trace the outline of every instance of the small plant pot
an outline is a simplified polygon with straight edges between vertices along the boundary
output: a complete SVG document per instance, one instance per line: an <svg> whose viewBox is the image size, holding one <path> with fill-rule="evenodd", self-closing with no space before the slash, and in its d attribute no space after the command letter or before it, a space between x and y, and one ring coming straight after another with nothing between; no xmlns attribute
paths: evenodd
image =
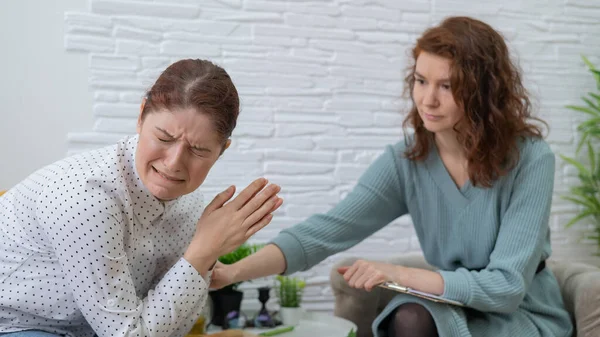
<svg viewBox="0 0 600 337"><path fill-rule="evenodd" d="M279 312L283 325L292 326L297 326L300 321L303 315L303 311L302 308L298 307L281 307Z"/></svg>
<svg viewBox="0 0 600 337"><path fill-rule="evenodd" d="M227 288L216 290L209 292L213 306L212 318L211 323L213 325L219 326L225 329L229 326L226 321L231 319L227 316L234 315L240 316L241 303L243 299L243 292Z"/></svg>

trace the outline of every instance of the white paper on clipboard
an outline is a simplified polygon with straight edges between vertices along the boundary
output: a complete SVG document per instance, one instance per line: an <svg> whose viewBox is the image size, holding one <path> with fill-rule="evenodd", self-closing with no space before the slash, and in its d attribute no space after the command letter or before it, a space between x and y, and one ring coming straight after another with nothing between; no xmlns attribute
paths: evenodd
<svg viewBox="0 0 600 337"><path fill-rule="evenodd" d="M444 303L457 306L464 306L464 304L460 302L444 298L436 295L415 290L398 284L394 282L383 282L385 283L379 284L379 288L380 287L407 294L426 299L431 301L440 303Z"/></svg>

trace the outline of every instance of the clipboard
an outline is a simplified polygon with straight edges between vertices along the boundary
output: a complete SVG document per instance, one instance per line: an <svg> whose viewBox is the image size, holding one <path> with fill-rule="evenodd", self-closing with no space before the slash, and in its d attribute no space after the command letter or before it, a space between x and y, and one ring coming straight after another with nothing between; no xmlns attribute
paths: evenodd
<svg viewBox="0 0 600 337"><path fill-rule="evenodd" d="M435 302L448 304L462 307L466 306L463 303L456 301L444 298L443 297L415 290L398 284L394 282L385 282L378 285L379 287L391 290L402 293L411 295L429 300Z"/></svg>

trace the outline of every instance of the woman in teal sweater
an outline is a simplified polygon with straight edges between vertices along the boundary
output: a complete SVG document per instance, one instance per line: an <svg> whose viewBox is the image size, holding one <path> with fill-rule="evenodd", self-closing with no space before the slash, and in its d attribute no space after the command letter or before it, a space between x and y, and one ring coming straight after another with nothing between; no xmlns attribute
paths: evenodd
<svg viewBox="0 0 600 337"><path fill-rule="evenodd" d="M396 296L374 322L372 328L375 336L571 336L572 324L563 304L557 281L544 262L551 254L549 223L555 168L555 156L542 137L539 127L531 123L530 104L518 70L510 60L508 49L500 34L483 22L466 17L453 17L424 32L411 52L415 62L405 80L414 104L404 124L414 128L414 134L394 146L389 146L361 177L352 192L328 213L315 215L303 222L282 232L261 251L232 266L219 265L213 274L213 287L273 274L307 270L329 256L352 247L400 216L410 213L426 260L437 268L436 272L369 261L360 261L339 270L351 286L368 290L385 281L393 281L412 288L464 303L465 307L438 303L403 294Z"/></svg>

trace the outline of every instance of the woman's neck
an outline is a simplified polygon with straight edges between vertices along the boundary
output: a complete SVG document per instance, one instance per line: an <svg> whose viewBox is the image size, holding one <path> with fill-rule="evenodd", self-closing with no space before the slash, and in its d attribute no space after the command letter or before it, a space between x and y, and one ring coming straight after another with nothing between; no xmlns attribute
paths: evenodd
<svg viewBox="0 0 600 337"><path fill-rule="evenodd" d="M434 134L434 140L437 148L440 155L449 156L458 159L466 159L463 147L458 141L456 136L456 132L452 131L442 132Z"/></svg>

